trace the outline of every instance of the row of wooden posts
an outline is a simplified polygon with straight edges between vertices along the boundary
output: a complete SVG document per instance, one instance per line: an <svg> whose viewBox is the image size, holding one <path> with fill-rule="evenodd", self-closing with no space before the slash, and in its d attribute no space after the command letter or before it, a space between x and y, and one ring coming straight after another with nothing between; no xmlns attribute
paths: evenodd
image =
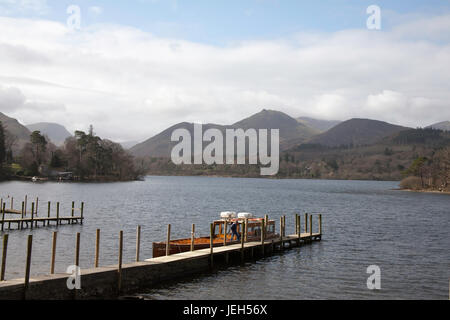
<svg viewBox="0 0 450 320"><path fill-rule="evenodd" d="M29 284L31 265L31 259L33 235L29 235L27 243L26 260L24 288L25 293ZM6 264L8 243L9 234L4 234L3 239L3 246L1 268L0 277L0 281L5 281ZM119 230L119 237L118 270L119 276L118 288L121 289L123 250L123 231ZM52 245L50 265L50 274L55 274L56 249L58 232L54 231L52 237ZM96 229L96 236L95 252L94 265L95 269L99 267L100 241L100 229ZM141 230L141 226L137 226L136 233L136 250L135 261L140 262ZM244 258L244 244L247 240L247 233L248 219L243 220L243 227L244 235L241 231L241 248L242 258ZM265 230L268 220L267 214L261 221L261 247L262 253L264 256ZM80 247L80 233L76 233L75 250L75 255L74 264L79 267ZM214 224L210 223L210 261L212 267L213 265L213 250ZM282 244L285 236L286 220L286 215L280 218L280 240ZM295 229L299 240L301 236L301 230L300 217L297 213L295 216ZM169 223L167 230L166 255L170 256L170 242L171 226ZM195 224L192 224L191 241L191 251L194 251L195 233ZM309 234L313 236L312 227L312 214L309 217ZM305 232L308 233L308 214L305 214ZM319 213L319 234L322 234L322 218ZM224 245L227 245L226 237L224 237Z"/></svg>
<svg viewBox="0 0 450 320"><path fill-rule="evenodd" d="M248 226L248 218L245 218L242 224L242 230L240 239L241 241L242 260L244 257L244 243L247 242ZM269 219L267 214L264 219L261 219L261 246L262 254L264 254L264 243L267 230L266 229ZM312 215L305 214L305 233L308 233L308 225L309 227L309 234L311 238L313 234ZM283 239L286 235L286 217L284 214L280 219L280 240L283 245ZM210 223L210 252L211 266L213 263L213 254L214 224ZM301 235L301 219L299 214L295 214L295 233L300 240ZM166 250L166 256L170 256L171 227L170 223L167 227ZM194 252L195 234L195 224L192 224L191 239L190 250ZM318 213L318 233L322 235L322 215ZM227 223L225 220L224 225L224 241L223 245L227 246ZM309 219L309 225L307 224Z"/></svg>
<svg viewBox="0 0 450 320"><path fill-rule="evenodd" d="M3 244L2 259L0 277L0 281L5 281L6 263L8 246L9 234L3 234ZM57 245L57 238L58 232L54 231L52 235L52 245L50 265L50 274L55 274L56 249ZM26 262L25 283L28 283L29 279L29 272L30 268L32 247L33 235L28 235L27 255ZM100 229L96 229L96 239L95 254L94 267L99 268L100 244ZM79 266L81 232L76 233L75 248L75 254L74 265ZM137 226L136 253L136 262L140 261L140 256L141 226ZM123 249L123 231L119 231L119 265L121 265Z"/></svg>
<svg viewBox="0 0 450 320"><path fill-rule="evenodd" d="M28 196L29 195L25 195L24 200L25 201L22 201L24 208L24 210L25 216L27 212ZM8 207L12 212L14 209L14 197L10 197L8 196L10 203ZM39 198L37 196L36 199L36 209L35 213L37 213L38 209ZM3 198L1 198L0 203L0 207L2 207L3 209L3 204L6 204L6 200L4 201L3 202Z"/></svg>
<svg viewBox="0 0 450 320"><path fill-rule="evenodd" d="M36 198L36 202L31 202L31 218L27 218L27 195L25 199L22 203L21 210L14 210L14 198L10 197L10 209L6 209L6 200L4 203L3 199L0 199L1 231L4 231L4 227L5 223L8 223L8 229L11 229L11 223L17 223L19 231L20 230L24 229L24 224L28 227L29 221L31 230L34 226L38 227L38 222L41 222L43 226L48 225L53 221L55 222L57 226L62 224L62 221L66 221L70 224L79 221L82 225L84 218L84 202L81 202L81 205L79 209L75 208L75 201L72 201L71 216L67 217L60 217L60 202L56 203L56 217L51 217L51 201L48 201L47 208L47 217L43 217L37 218L38 216L39 198ZM15 214L20 215L21 219L5 219L5 214ZM75 211L80 210L80 215L75 217Z"/></svg>

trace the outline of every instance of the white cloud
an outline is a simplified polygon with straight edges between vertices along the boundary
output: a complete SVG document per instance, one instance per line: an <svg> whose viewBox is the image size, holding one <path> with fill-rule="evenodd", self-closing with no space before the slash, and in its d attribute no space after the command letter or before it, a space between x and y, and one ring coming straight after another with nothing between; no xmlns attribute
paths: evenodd
<svg viewBox="0 0 450 320"><path fill-rule="evenodd" d="M0 86L0 112L8 114L6 115L22 120L25 113L26 124L43 121L43 115L45 115L46 121L58 122L64 115L66 113L66 109L64 105L52 101L38 100L28 100L25 96L18 88Z"/></svg>
<svg viewBox="0 0 450 320"><path fill-rule="evenodd" d="M8 15L20 13L20 14L27 13L34 13L40 15L47 13L48 9L47 0L0 0L0 14L4 15Z"/></svg>
<svg viewBox="0 0 450 320"><path fill-rule="evenodd" d="M450 34L449 16L423 18L427 31L412 38L408 31L414 32L417 26L408 22L389 31L346 30L329 34L303 33L287 38L270 41L248 41L224 47L196 43L177 39L161 38L134 28L109 25L95 25L74 33L69 31L64 24L42 20L0 18L0 62L0 112L14 99L14 90L19 89L26 106L14 109L14 115L28 123L38 121L54 121L62 123L70 130L85 129L92 123L99 135L119 140L131 140L144 139L178 122L200 120L228 124L266 108L278 109L294 116L301 115L343 120L353 117L369 117L415 127L450 119L450 47L450 43L437 34Z"/></svg>

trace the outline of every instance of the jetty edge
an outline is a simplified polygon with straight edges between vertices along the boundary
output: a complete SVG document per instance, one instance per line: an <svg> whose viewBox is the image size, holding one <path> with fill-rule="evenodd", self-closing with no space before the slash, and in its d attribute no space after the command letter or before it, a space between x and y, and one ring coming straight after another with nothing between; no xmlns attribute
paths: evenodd
<svg viewBox="0 0 450 320"><path fill-rule="evenodd" d="M98 299L116 299L123 295L137 293L141 290L150 288L168 281L181 280L185 277L209 272L216 266L226 267L231 264L239 262L253 261L283 250L322 240L322 215L318 214L317 232L313 232L313 215L305 214L304 231L300 221L300 215L295 214L295 235L285 235L286 221L286 216L281 217L278 237L266 239L265 234L265 222L268 218L261 219L261 239L257 241L245 241L245 233L241 238L241 242L218 247L212 245L208 248L173 254L168 251L167 255L130 263L122 264L123 245L119 245L118 264L110 266L85 269L80 270L78 281L81 285L79 289L69 289L75 281L74 274L54 274L30 277L30 266L32 242L32 234L28 238L26 273L24 278L2 281L0 283L0 300L75 300ZM213 228L213 223L210 223L211 238L212 240ZM123 236L119 237L119 243L123 243ZM124 235L121 231L118 235ZM170 241L166 244L170 246ZM137 243L137 248L141 245Z"/></svg>

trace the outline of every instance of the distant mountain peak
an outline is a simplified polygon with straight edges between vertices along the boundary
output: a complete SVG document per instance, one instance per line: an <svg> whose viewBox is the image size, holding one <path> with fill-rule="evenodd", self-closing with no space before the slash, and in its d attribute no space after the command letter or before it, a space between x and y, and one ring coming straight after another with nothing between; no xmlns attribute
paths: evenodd
<svg viewBox="0 0 450 320"><path fill-rule="evenodd" d="M411 128L391 124L383 121L359 118L353 118L337 125L326 132L312 138L307 142L311 143L334 147L344 145L352 145L356 146L361 145L367 145L375 143L384 138L393 134Z"/></svg>
<svg viewBox="0 0 450 320"><path fill-rule="evenodd" d="M44 135L48 136L52 143L59 146L64 144L66 139L71 136L70 132L63 126L59 124L55 123L47 122L41 122L39 123L32 124L25 126L31 131L40 131Z"/></svg>
<svg viewBox="0 0 450 320"><path fill-rule="evenodd" d="M442 130L446 131L450 131L450 121L443 121L431 125L425 128L430 128Z"/></svg>
<svg viewBox="0 0 450 320"><path fill-rule="evenodd" d="M319 132L299 122L295 119L284 113L276 110L263 109L263 110L231 125L208 124L203 126L205 130L212 128L217 128L223 132L226 129L280 129L280 149L285 150L295 145L298 145ZM174 129L182 127L190 131L193 131L193 124L184 122L170 127L153 137L141 143L136 145L130 149L131 153L137 156L143 157L147 156L158 157L169 157L173 144L170 140L171 133Z"/></svg>

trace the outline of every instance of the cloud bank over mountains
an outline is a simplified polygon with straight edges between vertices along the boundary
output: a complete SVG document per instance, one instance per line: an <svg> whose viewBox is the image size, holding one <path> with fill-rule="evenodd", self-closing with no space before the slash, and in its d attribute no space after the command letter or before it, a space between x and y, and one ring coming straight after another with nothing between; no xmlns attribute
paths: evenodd
<svg viewBox="0 0 450 320"><path fill-rule="evenodd" d="M138 29L120 25L89 25L74 33L61 23L42 19L27 19L0 17L0 110L26 123L46 121L62 123L70 130L85 128L92 123L97 133L119 141L144 139L177 122L231 123L257 112L264 108L280 110L291 115L343 120L355 117L372 118L412 127L424 126L450 118L450 15L420 17L413 20L403 19L401 23L386 30L376 31L353 29L329 33L303 32L272 40L242 41L225 46L218 46L192 42L180 39L158 37Z"/></svg>

